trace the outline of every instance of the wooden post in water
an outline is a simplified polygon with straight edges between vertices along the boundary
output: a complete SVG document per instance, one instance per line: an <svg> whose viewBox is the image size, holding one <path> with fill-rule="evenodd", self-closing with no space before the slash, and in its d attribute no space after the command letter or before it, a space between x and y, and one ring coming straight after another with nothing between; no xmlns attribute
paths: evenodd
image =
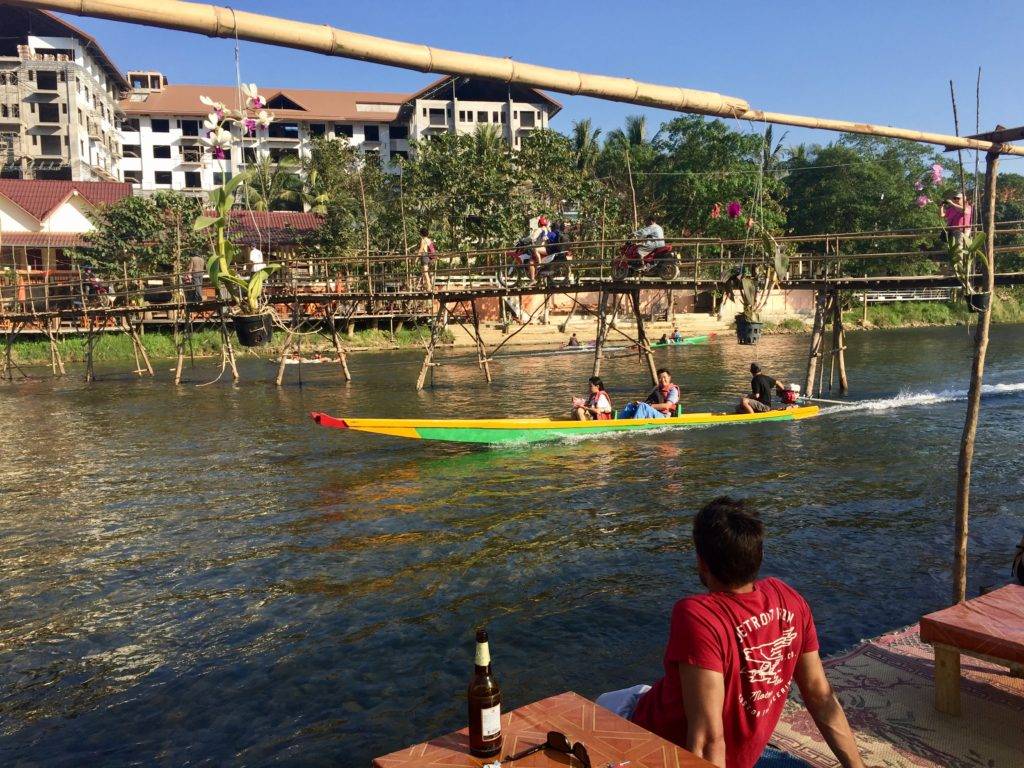
<svg viewBox="0 0 1024 768"><path fill-rule="evenodd" d="M953 580L953 593L954 603L966 600L967 583L967 556L970 482L981 399L984 371L989 335L995 271L995 198L997 182L996 178L1000 155L998 151L989 151L986 156L984 203L986 242L986 288L990 297L988 308L980 316L975 335L975 347L965 423L962 434L958 465L955 530Z"/></svg>
<svg viewBox="0 0 1024 768"><path fill-rule="evenodd" d="M230 366L232 373L232 377L235 382L239 380L234 351L230 336L230 332L227 327L226 320L222 309L221 318L221 327L223 346L222 353L223 363Z"/></svg>
<svg viewBox="0 0 1024 768"><path fill-rule="evenodd" d="M488 383L492 383L492 376L490 368L490 361L487 356L486 348L482 338L477 308L475 298L470 301L471 306L472 320L474 333L478 356L478 364L485 374L486 379Z"/></svg>
<svg viewBox="0 0 1024 768"><path fill-rule="evenodd" d="M445 298L442 294L438 299L439 303L439 307L435 316L431 329L431 334L427 344L424 359L417 379L416 390L422 390L425 384L427 375L434 366L433 357L435 347L438 339L442 331L446 315L445 308Z"/></svg>
<svg viewBox="0 0 1024 768"><path fill-rule="evenodd" d="M88 384L96 380L94 369L94 358L93 354L95 344L94 321L92 317L88 318L86 345L86 369L85 380Z"/></svg>
<svg viewBox="0 0 1024 768"><path fill-rule="evenodd" d="M598 325L595 343L595 353L592 376L600 376L603 356L603 347L608 332L607 315L607 307L609 296L602 290L599 295L598 308Z"/></svg>
<svg viewBox="0 0 1024 768"><path fill-rule="evenodd" d="M816 290L815 295L815 311L809 352L807 373L804 386L805 396L810 397L814 394L816 376L823 343L823 328L825 320L826 293L822 290Z"/></svg>
<svg viewBox="0 0 1024 768"><path fill-rule="evenodd" d="M329 307L327 317L332 343L339 360L343 373L346 382L351 382L352 378L347 363L347 353L341 344L334 316L338 308L338 304L336 301L335 304Z"/></svg>
<svg viewBox="0 0 1024 768"><path fill-rule="evenodd" d="M654 360L653 352L648 342L641 310L640 297L640 289L635 289L630 292L630 296L637 328L637 340L640 351L645 358L652 382L656 387L658 384L657 369Z"/></svg>
<svg viewBox="0 0 1024 768"><path fill-rule="evenodd" d="M838 368L838 381L840 394L846 394L848 390L848 381L845 363L845 332L842 314L842 300L837 288L833 294L833 334L832 345L834 358Z"/></svg>

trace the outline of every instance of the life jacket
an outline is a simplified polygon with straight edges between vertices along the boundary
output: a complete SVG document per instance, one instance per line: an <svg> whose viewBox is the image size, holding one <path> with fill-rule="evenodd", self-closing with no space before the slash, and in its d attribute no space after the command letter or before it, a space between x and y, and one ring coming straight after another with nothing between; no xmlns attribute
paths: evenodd
<svg viewBox="0 0 1024 768"><path fill-rule="evenodd" d="M610 397L606 391L602 390L597 393L592 393L588 398L586 402L587 407L592 408L597 408L599 400L603 393L607 399L609 406L611 406L611 402ZM598 420L609 420L613 417L611 412L597 412L594 417Z"/></svg>
<svg viewBox="0 0 1024 768"><path fill-rule="evenodd" d="M798 394L794 391L788 389L784 389L781 394L781 400L783 404L789 405L796 404L798 400Z"/></svg>
<svg viewBox="0 0 1024 768"><path fill-rule="evenodd" d="M662 404L669 403L668 395L673 390L675 390L677 394L677 403L679 400L679 388L675 383L669 385L668 389L663 391L660 386L655 388L648 397L645 402L649 404Z"/></svg>

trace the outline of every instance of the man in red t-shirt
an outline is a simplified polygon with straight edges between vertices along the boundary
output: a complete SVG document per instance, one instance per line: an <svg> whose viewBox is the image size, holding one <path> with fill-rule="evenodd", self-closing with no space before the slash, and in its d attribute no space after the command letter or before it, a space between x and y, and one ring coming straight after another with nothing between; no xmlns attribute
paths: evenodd
<svg viewBox="0 0 1024 768"><path fill-rule="evenodd" d="M681 599L673 608L664 664L665 676L637 700L632 721L723 768L752 768L760 758L779 719L793 680L797 683L806 707L843 768L863 768L847 719L826 678L818 652L818 642L810 607L797 592L776 578L756 579L762 562L763 526L756 512L741 501L722 496L706 505L694 518L693 531L699 575L708 592Z"/></svg>

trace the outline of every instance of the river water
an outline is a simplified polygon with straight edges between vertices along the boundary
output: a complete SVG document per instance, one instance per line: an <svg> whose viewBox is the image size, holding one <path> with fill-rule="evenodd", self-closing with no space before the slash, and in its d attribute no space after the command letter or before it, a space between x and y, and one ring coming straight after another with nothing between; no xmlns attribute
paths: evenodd
<svg viewBox="0 0 1024 768"><path fill-rule="evenodd" d="M769 528L764 572L786 578L810 600L825 653L914 621L949 600L955 469L972 348L963 328L850 334L848 355L854 405L809 421L606 438L540 446L500 449L403 441L316 428L307 411L365 415L551 414L562 410L590 373L588 355L523 357L500 364L489 388L474 363L439 367L432 390L413 391L420 354L400 352L353 358L354 384L345 386L332 366L305 366L281 391L272 386L274 367L256 360L241 364L242 385L171 386L166 363L154 383L110 372L89 387L73 377L0 386L0 765L365 765L375 756L463 725L474 627L487 623L506 709L569 689L589 697L657 675L672 602L699 589L689 531L690 515L704 502L723 492L755 499ZM1024 335L1018 326L994 330L975 468L969 590L1006 580L1024 498ZM682 384L688 407L724 407L747 386L746 368L755 353L769 373L802 379L807 338L777 335L753 350L728 340L656 353ZM636 357L607 361L604 376L618 403L645 388ZM212 378L210 361L187 373L194 384Z"/></svg>

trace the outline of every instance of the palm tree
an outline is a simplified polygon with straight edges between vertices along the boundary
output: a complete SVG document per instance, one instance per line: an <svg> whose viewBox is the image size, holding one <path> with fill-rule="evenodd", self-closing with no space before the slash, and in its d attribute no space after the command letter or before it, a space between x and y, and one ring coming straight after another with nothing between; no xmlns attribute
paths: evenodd
<svg viewBox="0 0 1024 768"><path fill-rule="evenodd" d="M599 151L598 141L602 129L592 127L592 121L589 117L573 123L571 140L574 153L576 156L578 169L586 171L591 170L596 162Z"/></svg>
<svg viewBox="0 0 1024 768"><path fill-rule="evenodd" d="M326 214L328 204L332 199L332 195L322 188L319 177L319 173L315 168L308 172L302 185L296 190L303 210L319 214Z"/></svg>
<svg viewBox="0 0 1024 768"><path fill-rule="evenodd" d="M501 151L504 147L504 142L501 131L497 125L493 124L478 124L474 133L477 154L482 157Z"/></svg>
<svg viewBox="0 0 1024 768"><path fill-rule="evenodd" d="M631 115L626 117L625 124L623 129L616 129L611 132L608 137L608 142L623 143L631 147L635 147L644 145L648 143L647 134L646 116L642 115Z"/></svg>
<svg viewBox="0 0 1024 768"><path fill-rule="evenodd" d="M245 203L250 209L259 211L292 210L302 207L303 201L301 193L302 181L298 174L298 158L286 155L275 161L272 157L260 157L248 167L249 179L245 186Z"/></svg>

